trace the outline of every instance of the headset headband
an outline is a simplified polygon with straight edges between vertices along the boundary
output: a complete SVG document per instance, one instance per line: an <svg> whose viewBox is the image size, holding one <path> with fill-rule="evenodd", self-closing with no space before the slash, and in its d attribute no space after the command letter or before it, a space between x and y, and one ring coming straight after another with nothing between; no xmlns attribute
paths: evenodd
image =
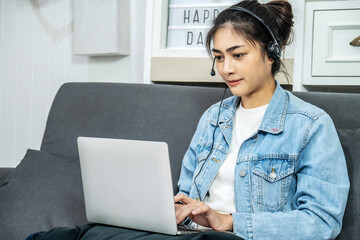
<svg viewBox="0 0 360 240"><path fill-rule="evenodd" d="M236 10L244 12L252 16L258 20L265 28L268 32L273 40L274 43L278 44L276 39L271 30L265 23L262 18L259 17L249 10L242 7L237 6L233 6L227 9L228 10Z"/></svg>

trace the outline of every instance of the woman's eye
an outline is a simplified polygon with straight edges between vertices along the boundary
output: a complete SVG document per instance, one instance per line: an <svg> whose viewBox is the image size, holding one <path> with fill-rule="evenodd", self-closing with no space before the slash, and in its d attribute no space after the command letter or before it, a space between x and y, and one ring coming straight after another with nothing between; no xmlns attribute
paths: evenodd
<svg viewBox="0 0 360 240"><path fill-rule="evenodd" d="M246 54L234 54L235 59L236 58L240 58L244 56Z"/></svg>
<svg viewBox="0 0 360 240"><path fill-rule="evenodd" d="M222 56L215 56L213 57L217 60L215 61L219 61L223 59Z"/></svg>

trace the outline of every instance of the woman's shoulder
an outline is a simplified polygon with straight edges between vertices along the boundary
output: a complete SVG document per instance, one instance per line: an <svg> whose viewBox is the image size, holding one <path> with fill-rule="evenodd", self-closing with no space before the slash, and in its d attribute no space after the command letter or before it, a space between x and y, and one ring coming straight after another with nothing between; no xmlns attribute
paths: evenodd
<svg viewBox="0 0 360 240"><path fill-rule="evenodd" d="M287 109L287 114L297 114L316 120L322 116L327 115L328 117L328 115L324 110L319 107L312 104L303 100L296 96L292 93L288 91L286 91L287 97L288 95L289 103Z"/></svg>

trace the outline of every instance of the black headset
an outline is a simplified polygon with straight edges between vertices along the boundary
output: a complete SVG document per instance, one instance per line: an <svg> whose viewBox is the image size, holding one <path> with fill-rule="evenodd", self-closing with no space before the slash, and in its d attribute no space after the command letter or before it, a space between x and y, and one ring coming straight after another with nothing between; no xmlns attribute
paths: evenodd
<svg viewBox="0 0 360 240"><path fill-rule="evenodd" d="M259 17L249 10L242 7L237 6L233 6L229 8L224 11L231 10L235 10L239 11L244 12L252 16L258 20L265 28L269 34L271 36L272 40L268 45L267 52L268 52L268 56L275 61L281 58L281 49L274 35L268 26L264 23L263 19ZM211 72L211 76L215 76L214 63L215 65L215 58L214 58L212 67Z"/></svg>

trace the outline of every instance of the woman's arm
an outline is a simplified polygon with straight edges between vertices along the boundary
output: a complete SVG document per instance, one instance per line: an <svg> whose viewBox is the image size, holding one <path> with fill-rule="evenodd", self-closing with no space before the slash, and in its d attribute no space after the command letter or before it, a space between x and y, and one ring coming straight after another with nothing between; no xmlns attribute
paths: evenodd
<svg viewBox="0 0 360 240"><path fill-rule="evenodd" d="M198 145L202 138L209 123L209 118L208 120L209 112L209 108L202 116L198 124L197 128L191 141L188 149L183 158L181 171L178 183L179 192L189 196L191 187L192 185L193 175L195 171L196 167L198 163L197 161L196 152Z"/></svg>

